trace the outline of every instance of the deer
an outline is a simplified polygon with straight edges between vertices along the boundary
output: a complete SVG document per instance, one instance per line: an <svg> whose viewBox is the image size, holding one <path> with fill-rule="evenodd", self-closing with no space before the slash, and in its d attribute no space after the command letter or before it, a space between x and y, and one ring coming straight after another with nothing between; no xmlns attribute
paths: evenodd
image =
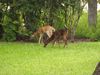
<svg viewBox="0 0 100 75"><path fill-rule="evenodd" d="M60 43L58 42L62 39L65 44L64 43L64 48L67 44L68 36L68 27L67 29L66 25L64 29L60 29L55 31L50 38L47 39L44 43L44 47L46 47L52 40L53 42L53 46L56 42Z"/></svg>
<svg viewBox="0 0 100 75"><path fill-rule="evenodd" d="M39 35L39 39L38 43L40 44L44 34L46 34L48 37L49 39L52 35L54 31L55 33L55 28L54 27L49 25L50 24L47 24L43 26L38 28L39 29L35 32L33 32L31 38L32 38Z"/></svg>

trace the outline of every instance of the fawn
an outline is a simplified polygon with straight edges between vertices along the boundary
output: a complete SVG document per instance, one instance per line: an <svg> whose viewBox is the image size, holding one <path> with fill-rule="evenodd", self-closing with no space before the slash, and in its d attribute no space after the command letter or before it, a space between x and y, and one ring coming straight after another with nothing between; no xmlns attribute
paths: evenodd
<svg viewBox="0 0 100 75"><path fill-rule="evenodd" d="M47 25L45 25L39 28L38 29L36 32L33 32L31 38L33 38L35 36L39 35L39 42L38 40L39 44L40 44L44 34L48 34L46 35L50 38L55 30L55 28L54 27L49 25L48 23Z"/></svg>

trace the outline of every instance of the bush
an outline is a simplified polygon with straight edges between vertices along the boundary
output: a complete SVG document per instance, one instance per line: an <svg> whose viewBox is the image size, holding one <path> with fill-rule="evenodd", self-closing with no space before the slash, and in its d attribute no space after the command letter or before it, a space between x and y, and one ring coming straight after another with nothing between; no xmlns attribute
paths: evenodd
<svg viewBox="0 0 100 75"><path fill-rule="evenodd" d="M14 29L15 29L15 26L12 24L6 24L8 25L4 26L3 25L4 29L3 39L7 41L12 41L16 40L16 33Z"/></svg>
<svg viewBox="0 0 100 75"><path fill-rule="evenodd" d="M93 31L90 27L89 29L88 22L88 14L87 13L83 13L83 14L80 19L79 22L76 32L76 37L81 38L85 38L96 39L100 40L100 24L99 20L100 22L100 16L99 18L100 13L98 13L98 16L97 23L95 31Z"/></svg>
<svg viewBox="0 0 100 75"><path fill-rule="evenodd" d="M14 24L13 23L12 19L7 15L5 15L3 19L3 28L4 30L3 39L7 41L12 41L16 40L16 32L15 34L16 30L16 25Z"/></svg>
<svg viewBox="0 0 100 75"><path fill-rule="evenodd" d="M88 34L86 33L89 33L88 23L87 25L88 22L87 15L85 12L81 17L79 22L78 25L76 32L76 36L80 38L88 38Z"/></svg>

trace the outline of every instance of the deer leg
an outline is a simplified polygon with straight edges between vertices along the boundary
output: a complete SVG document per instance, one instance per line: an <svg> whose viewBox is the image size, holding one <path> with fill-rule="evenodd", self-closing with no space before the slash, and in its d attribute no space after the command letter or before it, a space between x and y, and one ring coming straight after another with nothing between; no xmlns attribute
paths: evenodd
<svg viewBox="0 0 100 75"><path fill-rule="evenodd" d="M56 42L55 41L55 35L53 35L49 38L47 38L49 39L45 41L44 46L45 48L48 44L49 43L52 41Z"/></svg>
<svg viewBox="0 0 100 75"><path fill-rule="evenodd" d="M67 40L63 41L65 42L64 47L65 48L67 44Z"/></svg>
<svg viewBox="0 0 100 75"><path fill-rule="evenodd" d="M39 38L39 45L41 43L42 37L44 35L41 34Z"/></svg>
<svg viewBox="0 0 100 75"><path fill-rule="evenodd" d="M53 40L53 46L57 45L56 44L56 40Z"/></svg>
<svg viewBox="0 0 100 75"><path fill-rule="evenodd" d="M39 37L39 42L38 43L40 44L41 37Z"/></svg>
<svg viewBox="0 0 100 75"><path fill-rule="evenodd" d="M50 44L50 39L49 41L50 38L44 42L44 46L45 48L48 44L49 42Z"/></svg>
<svg viewBox="0 0 100 75"><path fill-rule="evenodd" d="M67 37L64 37L63 40L65 44L64 45L64 49L66 47L67 43Z"/></svg>
<svg viewBox="0 0 100 75"><path fill-rule="evenodd" d="M45 43L44 46L45 47L49 44L47 43Z"/></svg>
<svg viewBox="0 0 100 75"><path fill-rule="evenodd" d="M58 39L58 42L60 48L60 39Z"/></svg>
<svg viewBox="0 0 100 75"><path fill-rule="evenodd" d="M54 40L53 41L53 46L55 46L55 45L58 41L59 40L59 36L55 36Z"/></svg>
<svg viewBox="0 0 100 75"><path fill-rule="evenodd" d="M46 33L49 38L51 37L51 33L52 32L48 31Z"/></svg>

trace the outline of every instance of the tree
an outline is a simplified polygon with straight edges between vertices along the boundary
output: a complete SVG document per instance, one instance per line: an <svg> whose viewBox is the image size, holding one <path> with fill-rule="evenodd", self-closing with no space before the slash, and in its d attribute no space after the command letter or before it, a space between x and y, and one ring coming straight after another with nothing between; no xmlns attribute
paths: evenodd
<svg viewBox="0 0 100 75"><path fill-rule="evenodd" d="M88 0L88 20L89 26L95 28L97 23L97 0Z"/></svg>
<svg viewBox="0 0 100 75"><path fill-rule="evenodd" d="M84 1L86 0L8 0L10 1L6 0L2 0L1 2L0 0L0 4L3 5L2 8L0 7L2 11L3 15L2 19L2 23L4 26L8 26L9 27L5 27L3 28L8 29L12 32L14 32L14 31L19 33L20 30L24 28L24 27L30 31L35 31L37 28L38 27L44 23L48 23L54 25L55 25L56 28L64 27L64 25L67 25L68 27L71 31L71 37L74 38L76 29L81 15L82 15L82 11L86 3ZM80 3L83 2L83 5ZM8 34L10 33L6 33ZM6 35L8 36L10 35Z"/></svg>
<svg viewBox="0 0 100 75"><path fill-rule="evenodd" d="M64 17L65 15L64 19L65 17L65 26L66 24L69 28L69 32L70 34L69 35L72 41L74 41L74 38L77 26L80 18L82 14L83 9L87 2L84 0L80 1L82 0L66 0L68 1L64 0L63 4L64 8L64 13L65 11Z"/></svg>

